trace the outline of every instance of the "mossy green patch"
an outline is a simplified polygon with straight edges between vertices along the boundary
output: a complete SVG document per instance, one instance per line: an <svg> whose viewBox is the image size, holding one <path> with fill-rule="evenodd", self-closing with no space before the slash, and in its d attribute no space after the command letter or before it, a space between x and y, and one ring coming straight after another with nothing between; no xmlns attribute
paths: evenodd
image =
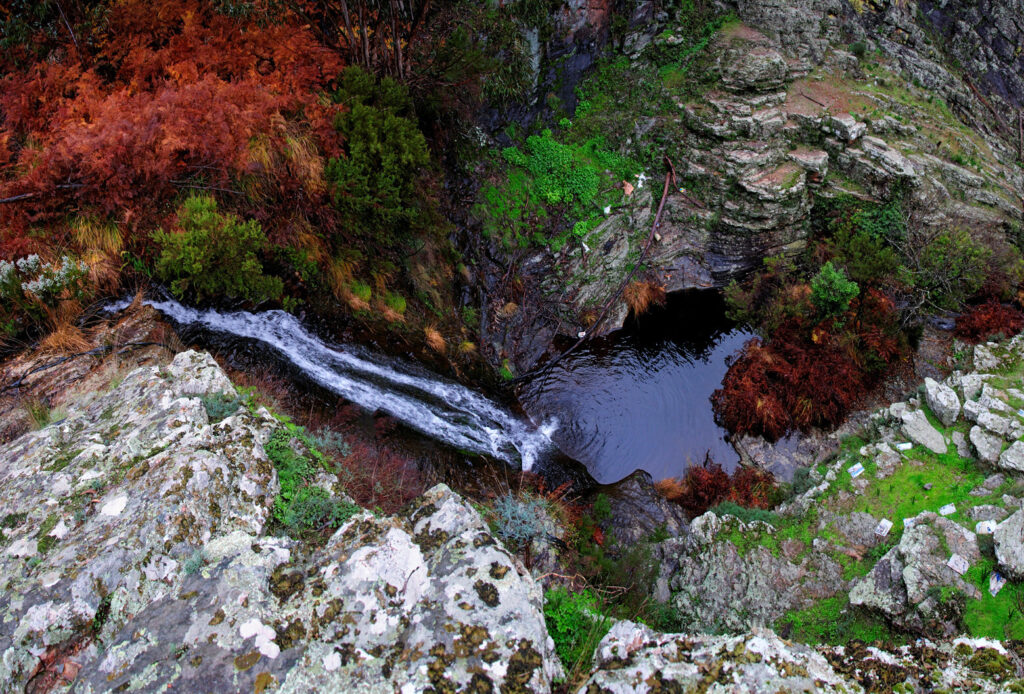
<svg viewBox="0 0 1024 694"><path fill-rule="evenodd" d="M776 630L789 630L791 639L811 644L845 644L856 638L869 643L876 641L894 642L898 643L907 640L895 633L880 619L850 606L845 595L823 600L805 609L788 611L775 625Z"/></svg>

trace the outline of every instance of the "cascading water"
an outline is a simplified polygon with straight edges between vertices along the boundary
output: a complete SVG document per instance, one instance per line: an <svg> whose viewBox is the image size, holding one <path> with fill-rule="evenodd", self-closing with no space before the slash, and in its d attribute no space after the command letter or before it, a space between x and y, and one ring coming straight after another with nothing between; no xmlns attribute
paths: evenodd
<svg viewBox="0 0 1024 694"><path fill-rule="evenodd" d="M553 419L537 428L515 416L485 397L455 382L446 381L420 367L366 354L355 348L329 345L306 329L294 316L279 310L258 313L203 310L185 306L173 300L145 301L176 323L253 340L269 345L309 378L330 391L369 410L382 410L412 428L459 449L490 456L529 470L541 454L553 447L549 437L558 425ZM111 313L120 310L129 304L125 300L106 307Z"/></svg>

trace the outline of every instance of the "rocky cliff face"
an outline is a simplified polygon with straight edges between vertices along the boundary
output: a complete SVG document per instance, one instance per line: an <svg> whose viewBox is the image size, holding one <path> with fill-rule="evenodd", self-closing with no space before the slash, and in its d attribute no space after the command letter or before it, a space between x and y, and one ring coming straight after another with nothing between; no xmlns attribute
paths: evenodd
<svg viewBox="0 0 1024 694"><path fill-rule="evenodd" d="M605 135L620 152L662 151L675 165L678 185L670 190L662 222L644 264L668 292L697 287L720 287L758 267L768 255L794 255L805 247L818 204L841 195L881 204L900 196L917 223L934 228L966 228L995 244L1024 224L1024 173L1019 165L1020 21L1012 7L957 3L849 2L845 0L753 1L737 0L717 4L740 19L719 31L685 79L704 81L700 89L668 89L676 109L631 115L629 132ZM553 333L574 336L586 328L639 260L665 180L660 165L634 183L637 191L584 239L553 254L537 251L520 261L524 274L539 276L541 309L512 318L497 308L495 353L508 355L521 372L538 360ZM641 3L619 45L637 71L682 41L691 28L673 25L673 16ZM602 331L620 328L628 313L624 300L612 301Z"/></svg>

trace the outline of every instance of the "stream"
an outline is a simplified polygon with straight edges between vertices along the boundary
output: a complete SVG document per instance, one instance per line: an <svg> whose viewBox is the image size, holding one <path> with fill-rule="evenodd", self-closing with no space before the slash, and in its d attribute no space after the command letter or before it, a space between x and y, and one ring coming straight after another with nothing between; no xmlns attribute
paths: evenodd
<svg viewBox="0 0 1024 694"><path fill-rule="evenodd" d="M470 388L440 376L415 363L382 355L358 346L336 344L317 335L293 315L277 310L258 313L192 308L170 299L145 302L192 335L198 332L205 347L240 340L285 363L298 376L368 412L383 411L407 427L458 451L485 456L528 471L539 465L547 472L577 461L600 485L616 482L641 468L657 479L682 475L689 463L701 463L707 455L728 470L736 465L738 457L713 419L709 397L720 384L728 359L751 336L724 318L724 305L718 293L693 291L672 296L667 305L627 324L625 330L589 343L522 386L517 394L526 416ZM117 311L128 304L127 300L108 306L107 311Z"/></svg>
<svg viewBox="0 0 1024 694"><path fill-rule="evenodd" d="M460 384L443 378L417 365L370 352L359 347L334 345L313 334L293 315L277 309L259 313L192 308L173 300L145 301L176 324L258 342L271 348L304 376L330 392L371 412L382 411L409 427L456 449L491 457L527 470L532 469L540 457L554 452L550 434L557 426L557 420L551 419L537 426L482 395ZM107 307L109 312L125 307L126 301Z"/></svg>

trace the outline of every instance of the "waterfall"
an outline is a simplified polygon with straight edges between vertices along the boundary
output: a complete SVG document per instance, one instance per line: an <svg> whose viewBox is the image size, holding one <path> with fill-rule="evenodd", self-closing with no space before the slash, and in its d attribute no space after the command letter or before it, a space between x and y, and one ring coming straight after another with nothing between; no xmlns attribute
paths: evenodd
<svg viewBox="0 0 1024 694"><path fill-rule="evenodd" d="M258 341L271 347L309 378L330 391L368 410L385 412L413 429L456 448L493 457L529 470L542 453L553 446L549 437L558 425L553 419L538 428L516 416L489 399L458 383L445 379L419 366L373 355L359 348L328 344L312 333L294 316L279 310L256 313L242 311L226 312L210 309L196 309L172 300L145 301L176 323ZM130 302L121 301L107 307L108 312L124 309Z"/></svg>

